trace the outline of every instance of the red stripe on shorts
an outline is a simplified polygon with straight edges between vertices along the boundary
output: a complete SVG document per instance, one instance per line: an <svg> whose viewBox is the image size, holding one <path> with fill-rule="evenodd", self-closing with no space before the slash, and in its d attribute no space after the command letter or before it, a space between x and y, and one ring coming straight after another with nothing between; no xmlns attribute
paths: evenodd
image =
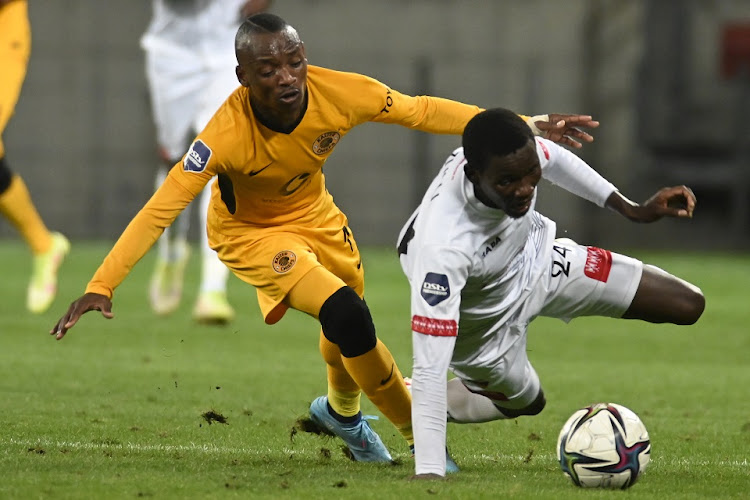
<svg viewBox="0 0 750 500"><path fill-rule="evenodd" d="M603 282L607 282L610 272L612 264L612 256L610 251L595 247L587 247L588 254L584 270L585 275L593 279Z"/></svg>
<svg viewBox="0 0 750 500"><path fill-rule="evenodd" d="M448 337L453 336L457 336L457 322L454 320L445 320L430 318L416 315L412 317L412 330L415 332L435 336L443 336Z"/></svg>

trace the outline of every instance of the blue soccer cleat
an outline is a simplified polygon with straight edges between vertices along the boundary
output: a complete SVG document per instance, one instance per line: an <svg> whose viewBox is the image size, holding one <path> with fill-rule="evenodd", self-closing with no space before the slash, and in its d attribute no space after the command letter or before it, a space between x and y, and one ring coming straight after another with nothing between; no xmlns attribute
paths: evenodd
<svg viewBox="0 0 750 500"><path fill-rule="evenodd" d="M458 466L452 458L446 447L446 473L449 474L456 473L460 470Z"/></svg>
<svg viewBox="0 0 750 500"><path fill-rule="evenodd" d="M314 400L310 407L310 416L314 422L339 437L346 443L355 461L364 462L392 462L392 457L376 432L372 430L366 420L361 419L356 423L348 424L339 422L329 413L327 396L321 396Z"/></svg>

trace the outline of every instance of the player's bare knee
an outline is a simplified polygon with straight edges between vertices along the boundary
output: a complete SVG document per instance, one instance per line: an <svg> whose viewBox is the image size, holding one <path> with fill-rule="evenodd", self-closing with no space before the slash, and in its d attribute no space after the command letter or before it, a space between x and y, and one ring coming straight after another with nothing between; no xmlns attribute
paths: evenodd
<svg viewBox="0 0 750 500"><path fill-rule="evenodd" d="M331 342L337 344L343 356L349 358L359 356L368 352L376 346L377 341L374 324L366 302L358 296L352 288L344 286L329 297L322 306L319 315L324 336Z"/></svg>
<svg viewBox="0 0 750 500"><path fill-rule="evenodd" d="M705 309L705 297L699 287L689 284L686 288L682 298L681 296L680 315L680 320L677 324L687 325L691 325L697 322L702 315Z"/></svg>

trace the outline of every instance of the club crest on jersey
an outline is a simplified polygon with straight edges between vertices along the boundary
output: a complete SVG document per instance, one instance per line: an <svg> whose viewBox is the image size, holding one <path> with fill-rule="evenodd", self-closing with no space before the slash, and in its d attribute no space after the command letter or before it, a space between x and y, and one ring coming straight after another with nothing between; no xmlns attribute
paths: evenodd
<svg viewBox="0 0 750 500"><path fill-rule="evenodd" d="M428 304L432 306L435 306L446 299L450 296L450 288L448 278L445 274L440 274L428 272L421 287L421 295Z"/></svg>
<svg viewBox="0 0 750 500"><path fill-rule="evenodd" d="M204 171L212 154L212 150L204 143L200 140L196 140L191 146L184 158L183 163L183 167L184 171L194 172L199 173Z"/></svg>
<svg viewBox="0 0 750 500"><path fill-rule="evenodd" d="M340 136L339 132L334 131L330 131L320 135L315 141L312 146L313 152L318 155L322 155L327 153L332 150L339 140Z"/></svg>
<svg viewBox="0 0 750 500"><path fill-rule="evenodd" d="M285 250L280 252L275 255L272 262L272 266L275 272L282 274L287 272L294 267L296 262L297 258L294 252L287 250Z"/></svg>

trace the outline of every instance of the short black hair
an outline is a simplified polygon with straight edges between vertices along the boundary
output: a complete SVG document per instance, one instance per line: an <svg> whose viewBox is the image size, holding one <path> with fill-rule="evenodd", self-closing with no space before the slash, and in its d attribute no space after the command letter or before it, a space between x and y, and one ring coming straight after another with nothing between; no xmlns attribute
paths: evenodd
<svg viewBox="0 0 750 500"><path fill-rule="evenodd" d="M259 34L278 33L285 29L289 24L282 18L276 15L268 13L259 13L248 18L240 25L235 38L235 51L239 52L250 47L252 35Z"/></svg>
<svg viewBox="0 0 750 500"><path fill-rule="evenodd" d="M517 114L507 109L501 108L494 108L483 111L472 118L465 128L462 138L462 143L468 164L480 171L485 169L492 156L506 156L525 146L528 142L534 140L534 134L525 121Z"/></svg>

